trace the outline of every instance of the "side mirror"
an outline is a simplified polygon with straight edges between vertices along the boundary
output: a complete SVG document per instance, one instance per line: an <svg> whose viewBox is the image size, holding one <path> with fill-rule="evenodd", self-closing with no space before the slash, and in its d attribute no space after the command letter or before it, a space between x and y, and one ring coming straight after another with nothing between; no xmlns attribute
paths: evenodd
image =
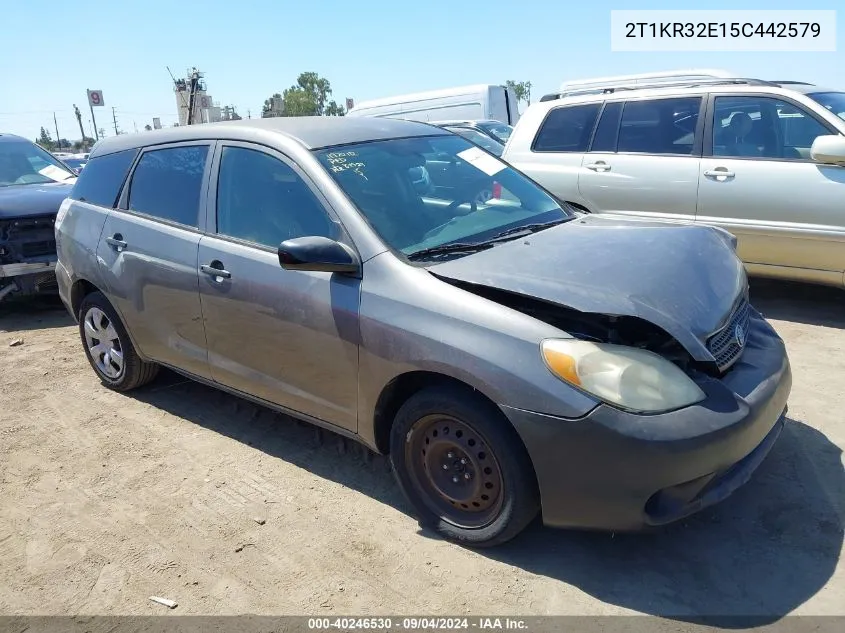
<svg viewBox="0 0 845 633"><path fill-rule="evenodd" d="M845 136L839 135L824 135L816 137L811 148L810 155L815 162L827 164L834 164L845 165Z"/></svg>
<svg viewBox="0 0 845 633"><path fill-rule="evenodd" d="M316 271L346 273L357 273L360 269L360 260L357 254L348 246L332 239L320 236L306 236L283 241L278 248L278 256L281 267L290 270Z"/></svg>

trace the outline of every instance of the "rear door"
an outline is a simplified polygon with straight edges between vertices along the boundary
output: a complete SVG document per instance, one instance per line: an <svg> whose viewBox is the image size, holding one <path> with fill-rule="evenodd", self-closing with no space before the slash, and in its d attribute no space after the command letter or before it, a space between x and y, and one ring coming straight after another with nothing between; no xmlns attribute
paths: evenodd
<svg viewBox="0 0 845 633"><path fill-rule="evenodd" d="M352 245L315 187L287 157L262 146L222 141L216 156L206 235L199 244L200 292L211 371L214 381L283 407L352 430L357 430L358 314L360 279L324 272L285 270L279 264L278 245L284 240L313 234L342 240Z"/></svg>
<svg viewBox="0 0 845 633"><path fill-rule="evenodd" d="M198 288L197 251L200 238L200 211L204 206L209 160L212 145L207 141L150 147L144 150L137 159L118 206L106 219L97 251L108 298L118 310L138 350L152 360L188 371L200 377L210 378Z"/></svg>
<svg viewBox="0 0 845 633"><path fill-rule="evenodd" d="M738 255L753 272L793 278L814 278L822 282L841 283L845 262L845 167L815 163L810 157L810 149L816 136L839 133L835 129L798 102L784 97L762 94L713 94L706 135L705 156L701 163L697 221L723 227L738 237Z"/></svg>
<svg viewBox="0 0 845 633"><path fill-rule="evenodd" d="M579 172L578 188L585 206L592 211L644 217L663 220L695 222L699 167L702 143L704 98L700 96L680 96L660 99L644 99L605 103L588 152L583 157Z"/></svg>

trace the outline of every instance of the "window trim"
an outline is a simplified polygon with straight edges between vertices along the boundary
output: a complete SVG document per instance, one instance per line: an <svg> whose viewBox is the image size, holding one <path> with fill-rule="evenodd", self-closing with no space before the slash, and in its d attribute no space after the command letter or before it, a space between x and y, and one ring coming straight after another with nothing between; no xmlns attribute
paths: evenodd
<svg viewBox="0 0 845 633"><path fill-rule="evenodd" d="M613 154L623 156L679 157L684 158L702 158L705 121L709 100L706 93L663 95L654 97L631 99L609 100L605 103L623 102L622 111L620 115L616 138L617 151L613 152L603 151L596 151L595 154ZM698 118L694 133L694 140L691 152L687 153L664 153L646 152L618 151L619 137L627 103L662 101L673 99L700 99Z"/></svg>
<svg viewBox="0 0 845 633"><path fill-rule="evenodd" d="M253 142L234 140L220 140L214 149L213 156L210 162L209 176L206 186L206 195L201 228L202 232L209 237L272 253L278 253L278 246L274 247L229 235L217 233L217 203L220 171L223 150L227 147L237 147L260 152L279 160L292 169L302 180L323 208L328 217L338 228L338 235L335 239L351 248L360 256L358 250L336 211L305 171L301 169L294 159L274 147Z"/></svg>
<svg viewBox="0 0 845 633"><path fill-rule="evenodd" d="M599 101L590 101L581 103L563 104L549 109L538 127L533 139L529 148L531 153L548 154L584 154L588 152L604 105L604 100ZM570 109L578 107L586 107L598 105L598 109L588 137L587 147L583 150L541 150L536 149L536 145L542 131L553 112L564 109Z"/></svg>
<svg viewBox="0 0 845 633"><path fill-rule="evenodd" d="M213 140L192 140L188 141L159 144L141 147L138 152L125 180L118 199L118 203L113 211L124 213L195 233L203 233L202 223L208 189L207 185L211 166L211 158L214 153L217 142ZM209 150L207 154L200 189L200 194L197 212L197 226L188 225L140 211L129 209L128 205L132 182L136 170L142 158L146 153L161 150L190 146L206 146Z"/></svg>
<svg viewBox="0 0 845 633"><path fill-rule="evenodd" d="M822 125L830 134L841 135L834 127L802 103L790 97L763 92L745 92L741 93L731 92L716 92L708 93L708 106L707 117L704 135L703 157L718 160L731 160L777 162L821 165L810 158L805 159L801 158L737 156L721 156L713 155L713 120L715 113L715 101L717 97L746 98L764 98L773 101L781 101L793 106Z"/></svg>

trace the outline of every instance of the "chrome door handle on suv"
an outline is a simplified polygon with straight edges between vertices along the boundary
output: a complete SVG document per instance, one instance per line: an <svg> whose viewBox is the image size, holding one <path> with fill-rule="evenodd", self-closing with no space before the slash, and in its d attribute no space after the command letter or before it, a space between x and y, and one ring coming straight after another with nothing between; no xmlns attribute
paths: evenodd
<svg viewBox="0 0 845 633"><path fill-rule="evenodd" d="M713 178L721 178L725 179L734 177L735 173L723 167L717 167L713 169L707 170L703 172L706 177Z"/></svg>
<svg viewBox="0 0 845 633"><path fill-rule="evenodd" d="M215 278L215 280L219 282L225 279L231 279L231 273L223 268L223 264L219 260L215 260L208 264L201 265L200 270L204 273Z"/></svg>
<svg viewBox="0 0 845 633"><path fill-rule="evenodd" d="M119 233L115 233L112 237L108 237L105 239L106 243L119 253L126 249L128 245L126 241L123 240L123 236Z"/></svg>
<svg viewBox="0 0 845 633"><path fill-rule="evenodd" d="M594 171L601 172L611 171L611 166L603 161L597 161L590 164L585 165L586 168Z"/></svg>

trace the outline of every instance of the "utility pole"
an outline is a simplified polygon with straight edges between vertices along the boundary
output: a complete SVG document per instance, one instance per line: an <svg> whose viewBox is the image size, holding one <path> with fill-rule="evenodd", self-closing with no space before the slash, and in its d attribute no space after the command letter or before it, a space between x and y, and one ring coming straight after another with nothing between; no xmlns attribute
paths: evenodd
<svg viewBox="0 0 845 633"><path fill-rule="evenodd" d="M193 69L190 78L190 85L189 100L187 118L187 125L193 124L193 118L196 94L198 85L199 84L200 74L195 67Z"/></svg>
<svg viewBox="0 0 845 633"><path fill-rule="evenodd" d="M115 107L112 107L115 135L119 135L118 126L117 122L116 115Z"/></svg>
<svg viewBox="0 0 845 633"><path fill-rule="evenodd" d="M81 142L85 143L84 142L86 137L83 127L81 114L77 106L75 104L73 105L74 109L76 118L77 118L81 135Z"/></svg>
<svg viewBox="0 0 845 633"><path fill-rule="evenodd" d="M248 118L251 119L251 111L252 110L248 109Z"/></svg>
<svg viewBox="0 0 845 633"><path fill-rule="evenodd" d="M92 122L95 134L95 140L99 140L99 136L96 123L93 107L89 99L89 104L92 117Z"/></svg>
<svg viewBox="0 0 845 633"><path fill-rule="evenodd" d="M62 145L61 145L59 133L57 124L56 115L53 111L55 129L56 133L56 141L60 150L62 149Z"/></svg>

